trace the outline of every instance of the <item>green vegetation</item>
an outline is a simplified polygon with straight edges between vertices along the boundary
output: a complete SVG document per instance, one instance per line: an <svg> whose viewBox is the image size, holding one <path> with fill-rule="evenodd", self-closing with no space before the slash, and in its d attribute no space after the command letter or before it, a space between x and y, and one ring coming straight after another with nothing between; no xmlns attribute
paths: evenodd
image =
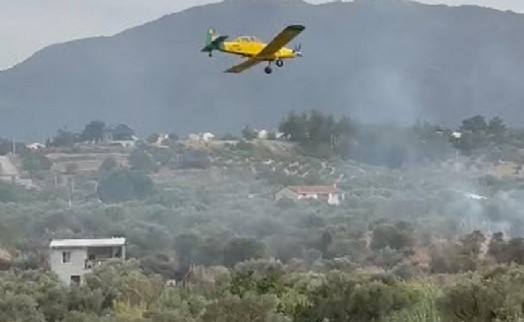
<svg viewBox="0 0 524 322"><path fill-rule="evenodd" d="M141 268L139 262L133 260L124 264L117 262L109 262L97 268L88 276L84 285L70 288L63 285L51 274L34 270L0 274L0 317L2 321L119 321L151 322L156 321L243 321L382 321L386 322L403 321L517 321L524 317L520 288L523 281L524 271L522 267L512 266L495 267L485 272L474 272L458 275L448 282L414 279L405 280L393 276L361 274L336 270L321 273L303 272L275 261L253 260L241 263L232 268L209 267L200 275L190 275L183 285L167 286L158 275L147 273Z"/></svg>
<svg viewBox="0 0 524 322"><path fill-rule="evenodd" d="M524 145L519 130L506 127L498 117L487 122L478 117L464 120L460 129L452 130L421 122L407 128L363 124L314 112L304 116L288 115L282 123L289 139L260 140L249 126L240 141L188 143L178 139L160 147L140 141L132 148L106 147L92 143L76 144L75 148L51 146L37 152L29 152L15 159L23 169L36 174L31 177L39 189L26 189L19 185L0 181L0 267L11 269L0 274L0 321L123 321L127 322L178 321L202 322L207 321L368 321L381 322L414 321L517 321L524 318L518 286L522 283L524 256L522 199L524 186L516 172L505 178L492 175L493 156L504 157L505 161L521 164L520 148ZM46 249L50 238L102 237L125 236L128 242L129 263L108 263L97 268L83 286L69 288L62 285L48 271ZM322 200L274 200L275 192L289 184L335 184L346 196L337 207ZM474 133L481 144L463 149L466 133ZM93 132L100 127L90 124L82 133Z"/></svg>
<svg viewBox="0 0 524 322"><path fill-rule="evenodd" d="M83 131L80 136L80 140L84 141L93 142L98 142L102 140L103 140L105 133L105 123L100 121L93 121L88 124L85 127Z"/></svg>
<svg viewBox="0 0 524 322"><path fill-rule="evenodd" d="M336 121L332 115L324 116L321 112L313 111L309 114L298 115L293 112L289 113L286 119L280 124L279 129L289 140L300 143L306 154L319 157L328 157L334 154L339 155L344 157L348 157L352 141L352 135L356 132L356 127L350 119L344 116L340 120Z"/></svg>
<svg viewBox="0 0 524 322"><path fill-rule="evenodd" d="M21 161L22 161L22 168L27 171L32 172L48 170L51 168L52 164L51 162L46 156L39 153L29 153L24 156Z"/></svg>
<svg viewBox="0 0 524 322"><path fill-rule="evenodd" d="M141 200L151 195L153 191L153 181L143 173L125 169L115 169L104 175L100 180L97 190L99 198L104 202L109 203L121 202L131 200Z"/></svg>

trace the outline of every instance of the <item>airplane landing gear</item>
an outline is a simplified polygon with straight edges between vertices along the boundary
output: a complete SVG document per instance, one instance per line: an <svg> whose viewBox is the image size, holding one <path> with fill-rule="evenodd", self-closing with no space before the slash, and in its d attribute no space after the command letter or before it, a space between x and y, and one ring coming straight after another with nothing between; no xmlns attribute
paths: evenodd
<svg viewBox="0 0 524 322"><path fill-rule="evenodd" d="M278 59L277 61L276 59L276 64L278 67L282 67L284 65L284 61L280 59Z"/></svg>
<svg viewBox="0 0 524 322"><path fill-rule="evenodd" d="M214 54L210 51L208 54L209 57L212 57L213 55Z"/></svg>
<svg viewBox="0 0 524 322"><path fill-rule="evenodd" d="M264 70L266 74L271 74L272 72L272 68L269 66L267 66Z"/></svg>

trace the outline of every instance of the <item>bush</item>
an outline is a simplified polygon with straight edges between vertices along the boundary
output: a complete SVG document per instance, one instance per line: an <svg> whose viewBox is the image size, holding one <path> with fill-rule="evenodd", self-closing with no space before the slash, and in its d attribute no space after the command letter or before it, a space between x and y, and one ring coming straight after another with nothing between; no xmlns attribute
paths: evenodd
<svg viewBox="0 0 524 322"><path fill-rule="evenodd" d="M210 165L210 160L208 155L205 151L199 150L189 150L182 154L179 165L179 168L186 169L207 169Z"/></svg>
<svg viewBox="0 0 524 322"><path fill-rule="evenodd" d="M107 157L102 163L99 168L99 171L110 171L118 166L117 162L112 158L111 157Z"/></svg>
<svg viewBox="0 0 524 322"><path fill-rule="evenodd" d="M387 247L398 250L400 249L413 247L415 240L413 233L413 230L409 224L405 226L403 223L399 223L396 225L386 224L382 224L377 227L373 230L373 240L371 246L374 249L382 249Z"/></svg>
<svg viewBox="0 0 524 322"><path fill-rule="evenodd" d="M22 168L27 171L32 172L40 171L44 170L48 170L52 167L52 162L45 156L39 153L32 153L25 155L22 159Z"/></svg>
<svg viewBox="0 0 524 322"><path fill-rule="evenodd" d="M141 172L125 169L117 169L110 172L100 180L97 189L98 196L104 203L112 203L121 202L138 199L144 199L153 194L154 188L154 184L151 178Z"/></svg>
<svg viewBox="0 0 524 322"><path fill-rule="evenodd" d="M258 259L264 257L266 254L266 249L264 244L253 238L234 238L225 246L224 253L224 264L229 267L233 267L237 263L252 259Z"/></svg>
<svg viewBox="0 0 524 322"><path fill-rule="evenodd" d="M153 172L157 170L155 162L151 155L147 152L141 149L136 149L131 152L128 158L131 169L136 170L147 172Z"/></svg>

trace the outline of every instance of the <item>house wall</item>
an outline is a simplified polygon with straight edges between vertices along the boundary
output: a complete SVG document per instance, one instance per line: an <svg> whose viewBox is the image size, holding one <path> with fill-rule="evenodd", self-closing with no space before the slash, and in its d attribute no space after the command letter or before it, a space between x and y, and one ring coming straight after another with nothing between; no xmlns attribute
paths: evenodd
<svg viewBox="0 0 524 322"><path fill-rule="evenodd" d="M51 250L50 258L50 262L52 271L58 275L59 279L67 285L70 285L72 275L77 275L81 276L81 283L83 283L83 279L82 276L91 271L85 268L85 261L87 258L87 248L77 248L73 249L69 248L59 248ZM62 263L62 252L71 252L71 261L67 263Z"/></svg>
<svg viewBox="0 0 524 322"><path fill-rule="evenodd" d="M343 200L345 198L345 194L343 193L336 193L334 194L329 194L328 199L328 203L334 205L340 205L342 199Z"/></svg>
<svg viewBox="0 0 524 322"><path fill-rule="evenodd" d="M308 193L304 194L298 194L298 199L319 199L319 195L315 193Z"/></svg>
<svg viewBox="0 0 524 322"><path fill-rule="evenodd" d="M83 275L91 272L91 269L86 269L86 262L90 255L94 255L96 260L88 262L96 266L100 262L97 260L102 260L112 258L126 259L126 247L125 246L101 247L66 248L65 247L61 248L51 249L50 262L52 271L58 275L59 279L67 285L71 285L71 276L75 275L80 277L82 284L83 282ZM71 252L71 261L67 263L62 263L63 252ZM119 257L115 256L118 252Z"/></svg>

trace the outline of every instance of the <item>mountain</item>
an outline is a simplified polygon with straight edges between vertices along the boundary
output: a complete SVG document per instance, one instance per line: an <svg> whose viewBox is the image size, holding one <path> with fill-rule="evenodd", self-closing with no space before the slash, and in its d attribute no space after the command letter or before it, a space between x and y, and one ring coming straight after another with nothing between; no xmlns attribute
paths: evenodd
<svg viewBox="0 0 524 322"><path fill-rule="evenodd" d="M299 0L232 0L193 8L170 15L112 36L83 39L49 46L13 68L0 72L0 136L10 136L38 138L56 133L57 128L65 126L78 130L89 121L97 119L110 123L124 122L143 135L158 131L174 131L181 134L193 131L236 132L247 123L257 127L273 127L289 109L303 111L317 109L337 115L346 114L365 122L400 122L409 124L418 118L446 124L457 124L461 119L478 113L488 116L498 115L513 126L523 124L524 82L524 15L471 6L454 7L425 5L411 2L376 0L362 0L349 3L337 2L320 5L308 4ZM207 28L213 25L220 33L232 36L253 35L268 41L286 25L302 23L307 28L290 46L301 42L304 56L288 62L281 68L275 67L273 74L265 75L262 64L242 74L228 74L221 72L240 60L217 52L212 58L201 52Z"/></svg>

